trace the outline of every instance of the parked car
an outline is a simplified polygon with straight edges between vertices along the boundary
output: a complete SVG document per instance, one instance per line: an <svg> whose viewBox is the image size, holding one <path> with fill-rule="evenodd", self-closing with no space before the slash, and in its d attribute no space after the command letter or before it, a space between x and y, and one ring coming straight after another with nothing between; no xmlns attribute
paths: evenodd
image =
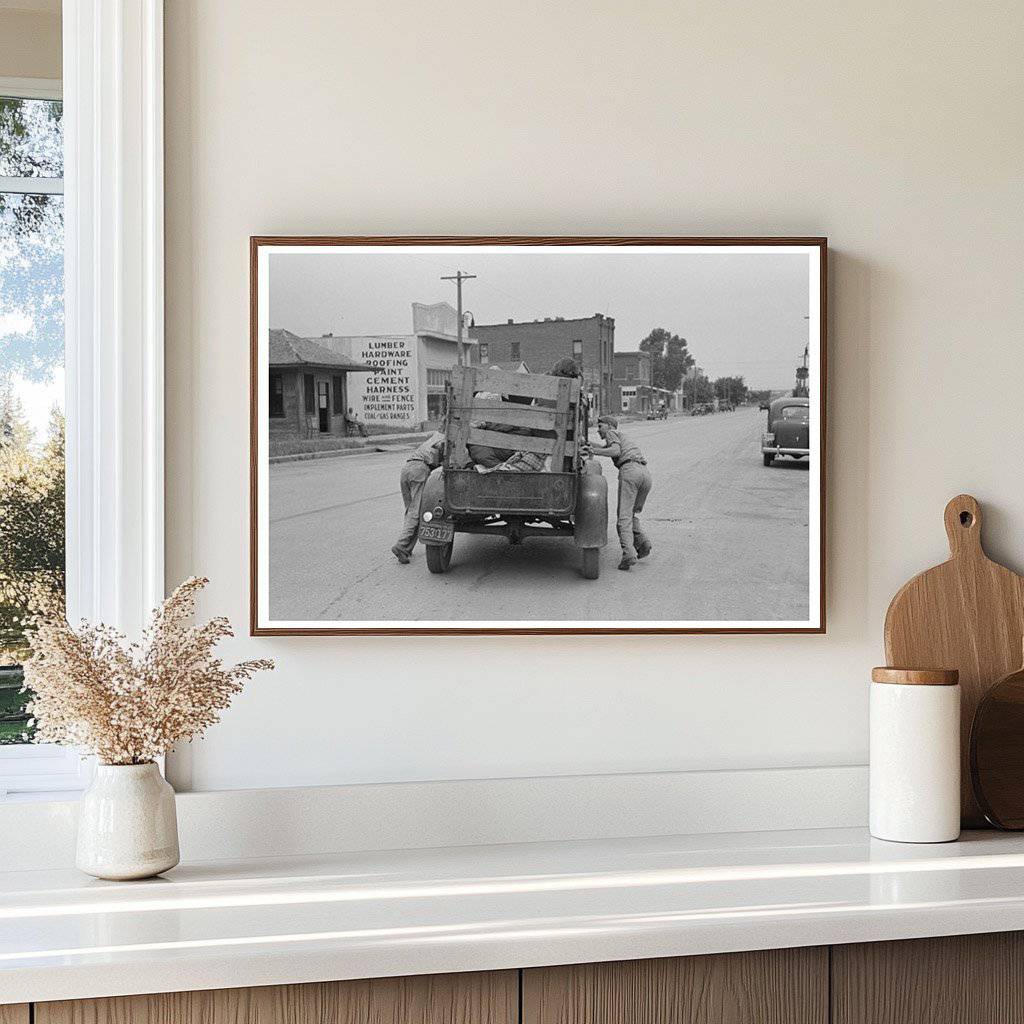
<svg viewBox="0 0 1024 1024"><path fill-rule="evenodd" d="M810 401L806 397L782 397L771 402L768 409L767 428L762 437L762 450L764 467L771 466L775 459L785 455L798 460L809 456Z"/></svg>

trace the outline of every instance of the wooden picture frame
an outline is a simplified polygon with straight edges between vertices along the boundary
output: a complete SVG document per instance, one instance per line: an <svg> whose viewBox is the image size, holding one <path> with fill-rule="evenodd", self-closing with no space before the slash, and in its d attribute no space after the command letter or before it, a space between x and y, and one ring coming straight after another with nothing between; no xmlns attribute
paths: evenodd
<svg viewBox="0 0 1024 1024"><path fill-rule="evenodd" d="M826 618L827 239L823 237L494 236L252 236L250 242L250 632L254 636L540 635L561 634L627 635L632 634L825 634ZM808 494L807 515L808 596L806 620L669 620L575 621L492 620L401 620L392 625L387 620L296 620L271 617L267 594L271 576L269 549L269 426L264 428L270 405L269 334L280 329L269 321L270 256L290 255L449 254L453 272L475 253L492 255L499 251L525 255L521 247L542 256L558 250L566 255L660 255L672 248L688 255L793 254L808 256L808 281L803 383L809 390ZM327 401L331 417L345 416L345 406L325 388L314 400L323 426L323 401ZM608 539L609 551L616 547L614 500L612 496ZM610 554L605 560L606 576L628 578L641 576L640 571L616 575ZM459 330L454 339L460 354L474 339ZM363 370L342 371L334 379L333 392L342 387L344 372L369 373L372 369L362 363ZM393 514L397 524L402 518L396 479ZM358 414L348 408L347 430L353 421L362 429ZM580 586L603 587L606 580L580 581ZM321 340L292 334L298 351L300 342ZM342 338L323 334L336 347ZM328 458L326 462L350 462L358 460ZM395 566L396 571L408 572L413 566ZM615 480L609 464L607 476ZM633 569L647 570L649 563Z"/></svg>

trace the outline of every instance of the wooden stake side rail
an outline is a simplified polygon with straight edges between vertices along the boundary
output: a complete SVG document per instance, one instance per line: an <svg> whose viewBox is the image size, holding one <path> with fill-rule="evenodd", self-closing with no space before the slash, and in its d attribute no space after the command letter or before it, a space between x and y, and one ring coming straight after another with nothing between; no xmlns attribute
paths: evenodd
<svg viewBox="0 0 1024 1024"><path fill-rule="evenodd" d="M563 454L574 455L576 450L575 442L566 442L564 428L561 432L561 438L548 438L508 433L471 427L467 433L468 444L488 446L501 449L510 449L554 456L560 444ZM552 466L556 465L553 457Z"/></svg>
<svg viewBox="0 0 1024 1024"><path fill-rule="evenodd" d="M454 408L453 412L457 413L460 417L467 416L475 422L486 422L493 421L521 427L527 427L545 430L553 430L555 424L566 421L569 412L562 414L552 410L519 404L498 399L483 399L478 396L470 408Z"/></svg>
<svg viewBox="0 0 1024 1024"><path fill-rule="evenodd" d="M544 374L525 374L486 367L466 366L452 368L452 384L457 393L462 391L461 384L467 379L472 380L472 390L502 395L513 395L526 398L557 401L563 380L575 385L575 390L578 397L579 382L568 378L555 377Z"/></svg>
<svg viewBox="0 0 1024 1024"><path fill-rule="evenodd" d="M461 468L470 464L469 445L487 446L501 450L524 451L552 456L551 469L558 472L563 470L563 460L576 455L576 440L568 440L570 429L574 428L581 388L579 380L536 374L523 374L488 368L462 366L453 368L446 431L449 450L447 468ZM499 423L527 430L548 432L553 436L547 437L485 429L481 424L491 424ZM513 398L528 400L533 404L525 405L509 400Z"/></svg>

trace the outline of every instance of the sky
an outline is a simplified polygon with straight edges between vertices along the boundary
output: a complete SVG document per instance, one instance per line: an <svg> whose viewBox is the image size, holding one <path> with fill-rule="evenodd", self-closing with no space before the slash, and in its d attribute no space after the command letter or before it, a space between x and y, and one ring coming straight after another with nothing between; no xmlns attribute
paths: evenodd
<svg viewBox="0 0 1024 1024"><path fill-rule="evenodd" d="M551 317L580 318L602 313L615 318L615 351L634 351L653 328L662 327L687 339L690 351L709 377L740 375L751 388L790 388L808 336L809 260L803 253L697 253L679 249L640 254L624 249L586 255L568 250L495 253L463 250L458 253L270 253L269 327L284 328L301 336L411 333L411 303L455 302L455 283L439 279L458 270L478 275L463 284L463 305L480 325Z"/></svg>
<svg viewBox="0 0 1024 1024"><path fill-rule="evenodd" d="M65 402L65 378L63 366L53 367L50 378L44 381L31 381L15 373L11 374L9 379L13 392L21 402L23 411L36 443L42 443L47 437L51 412L55 406L63 411ZM31 329L31 320L22 313L6 311L0 307L0 336L9 333L21 333ZM0 386L4 381L3 367L0 367Z"/></svg>

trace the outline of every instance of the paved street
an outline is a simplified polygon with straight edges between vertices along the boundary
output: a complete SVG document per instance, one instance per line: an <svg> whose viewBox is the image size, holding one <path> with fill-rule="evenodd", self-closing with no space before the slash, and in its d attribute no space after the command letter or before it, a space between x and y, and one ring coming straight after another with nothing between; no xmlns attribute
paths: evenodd
<svg viewBox="0 0 1024 1024"><path fill-rule="evenodd" d="M270 465L270 615L277 620L474 619L716 620L805 619L808 615L808 474L806 461L784 460L771 468L763 467L759 445L764 413L745 408L732 413L622 424L645 451L655 481L644 516L654 553L627 573L615 570L620 554L614 527L616 472L609 459L600 460L609 484L609 542L602 552L601 579L589 582L579 574L580 554L570 538L530 539L514 548L503 539L457 534L450 573L440 576L428 573L420 544L410 565L401 567L390 552L402 521L398 479L407 451Z"/></svg>

